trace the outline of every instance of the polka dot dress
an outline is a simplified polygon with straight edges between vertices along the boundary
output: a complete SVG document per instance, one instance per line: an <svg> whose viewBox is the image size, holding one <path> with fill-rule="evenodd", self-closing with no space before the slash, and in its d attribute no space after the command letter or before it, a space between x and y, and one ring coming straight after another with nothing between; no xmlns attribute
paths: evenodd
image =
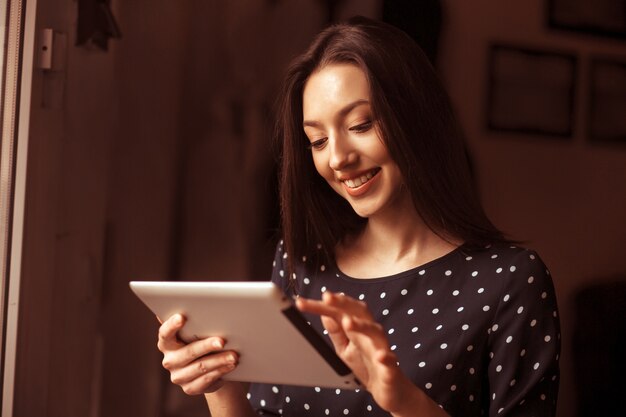
<svg viewBox="0 0 626 417"><path fill-rule="evenodd" d="M305 297L319 299L324 291L340 292L366 302L373 315L386 331L391 350L397 355L401 369L422 390L452 416L511 416L515 415L554 416L559 379L560 332L557 306L552 282L548 270L535 252L512 246L487 247L481 250L470 250L462 246L442 257L419 267L391 276L373 279L358 279L345 275L334 265L315 265L304 256L296 269L295 276L287 277L284 251L280 243L277 249L272 280L283 288L287 288L288 279L294 280L299 293ZM310 416L388 416L365 390L348 390L252 384L247 398L260 415ZM306 316L319 333L325 334L319 317Z"/></svg>

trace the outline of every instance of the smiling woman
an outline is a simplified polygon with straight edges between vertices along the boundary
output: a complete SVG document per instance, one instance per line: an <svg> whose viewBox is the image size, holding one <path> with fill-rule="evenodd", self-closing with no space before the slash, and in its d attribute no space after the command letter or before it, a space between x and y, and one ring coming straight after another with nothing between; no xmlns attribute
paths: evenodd
<svg viewBox="0 0 626 417"><path fill-rule="evenodd" d="M560 334L556 302L550 274L536 252L514 246L486 217L472 184L464 142L447 96L423 52L406 34L391 26L361 17L326 28L291 66L285 80L277 128L281 151L281 198L283 239L276 249L272 281L293 297L313 328L326 335L333 348L363 384L365 389L353 391L252 383L246 396L244 386L220 378L235 368L238 356L220 338L216 342L227 350L216 354L208 338L184 346L174 336L184 323L177 315L161 325L159 346L174 380L189 394L205 393L213 416L291 415L454 416L554 415L558 390Z"/></svg>

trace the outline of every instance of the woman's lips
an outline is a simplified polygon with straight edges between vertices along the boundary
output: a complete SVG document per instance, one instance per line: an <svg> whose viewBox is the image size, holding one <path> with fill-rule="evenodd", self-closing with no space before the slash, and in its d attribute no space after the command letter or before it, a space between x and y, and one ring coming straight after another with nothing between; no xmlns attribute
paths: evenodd
<svg viewBox="0 0 626 417"><path fill-rule="evenodd" d="M372 185L376 180L378 178L377 174L380 172L380 168L376 168L360 176L341 181L344 188L349 195L354 196L359 196L367 192Z"/></svg>

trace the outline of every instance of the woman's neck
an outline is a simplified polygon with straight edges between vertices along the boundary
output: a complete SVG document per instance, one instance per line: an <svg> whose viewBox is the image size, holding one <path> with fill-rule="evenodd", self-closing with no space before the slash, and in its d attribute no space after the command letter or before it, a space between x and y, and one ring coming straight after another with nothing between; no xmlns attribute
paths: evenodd
<svg viewBox="0 0 626 417"><path fill-rule="evenodd" d="M353 236L349 236L337 247L336 254L338 268L351 277L372 278L391 275L411 269L436 259L452 251L462 243L452 240L448 241L435 233L426 225L411 203L398 206L392 212L380 213L370 218L360 233Z"/></svg>

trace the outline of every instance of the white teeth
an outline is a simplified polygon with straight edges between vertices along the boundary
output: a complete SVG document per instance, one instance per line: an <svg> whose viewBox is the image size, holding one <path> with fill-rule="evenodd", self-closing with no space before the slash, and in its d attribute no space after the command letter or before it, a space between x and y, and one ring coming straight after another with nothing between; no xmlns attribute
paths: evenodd
<svg viewBox="0 0 626 417"><path fill-rule="evenodd" d="M344 180L344 183L350 188L356 188L364 184L370 180L375 174L370 171L366 174L354 179L350 179Z"/></svg>

